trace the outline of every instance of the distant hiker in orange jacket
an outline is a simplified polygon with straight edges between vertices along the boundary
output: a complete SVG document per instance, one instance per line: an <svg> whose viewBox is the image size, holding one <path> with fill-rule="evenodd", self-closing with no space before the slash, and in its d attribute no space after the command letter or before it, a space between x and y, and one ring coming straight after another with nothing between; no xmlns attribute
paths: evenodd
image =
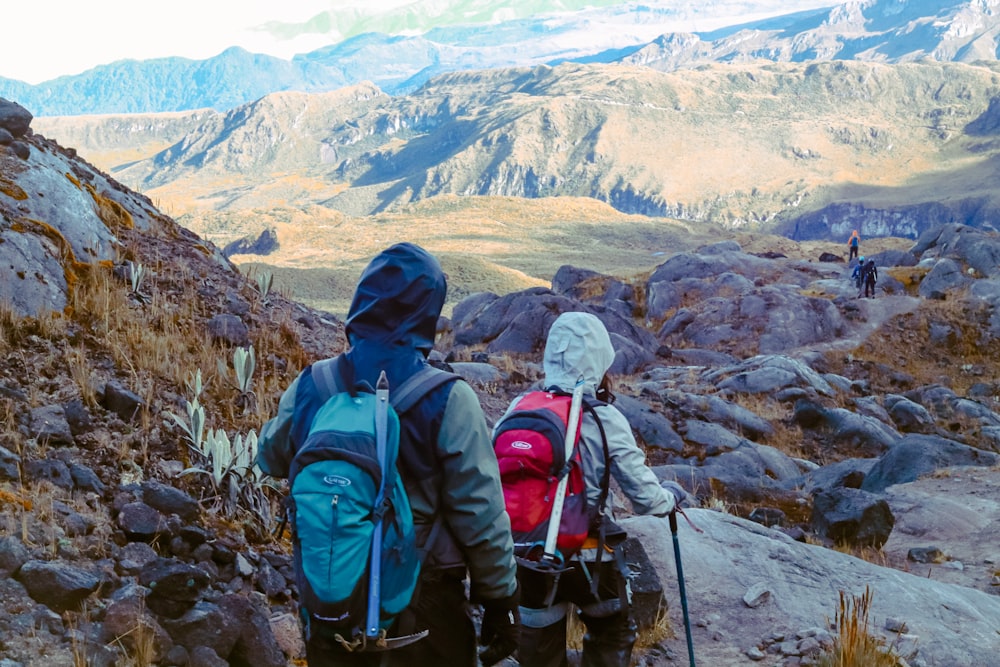
<svg viewBox="0 0 1000 667"><path fill-rule="evenodd" d="M858 230L853 230L848 242L849 248L849 257L848 262L859 256L859 247L860 239Z"/></svg>

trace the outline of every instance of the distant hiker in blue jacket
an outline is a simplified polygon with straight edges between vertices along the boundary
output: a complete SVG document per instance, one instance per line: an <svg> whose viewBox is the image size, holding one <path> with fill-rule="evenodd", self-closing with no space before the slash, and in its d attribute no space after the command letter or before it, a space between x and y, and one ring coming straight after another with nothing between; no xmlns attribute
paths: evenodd
<svg viewBox="0 0 1000 667"><path fill-rule="evenodd" d="M849 257L848 262L859 256L859 248L860 238L858 230L853 230L848 242L849 248Z"/></svg>
<svg viewBox="0 0 1000 667"><path fill-rule="evenodd" d="M416 643L386 652L352 653L326 634L305 632L309 667L330 666L372 667L376 665L441 667L446 666L477 667L477 657L490 666L512 654L518 645L520 629L518 584L511 531L488 427L476 393L465 381L453 380L429 392L400 417L399 471L411 503L419 548L430 547L419 576L419 592L408 609L413 631L429 630L429 635ZM375 387L380 371L385 371L390 386L397 387L427 364L446 294L446 280L438 260L415 244L398 243L376 256L361 275L344 328L351 348L340 356L353 370L354 377ZM277 416L262 427L258 463L264 473L287 478L292 458L308 433L314 416L324 401L309 367L303 370L281 397ZM473 600L484 605L481 636L486 651L478 657L474 624L468 612L467 581Z"/></svg>
<svg viewBox="0 0 1000 667"><path fill-rule="evenodd" d="M861 297L862 285L862 272L865 262L865 257L861 256L857 264L855 265L850 278L854 281L855 286L858 291L858 297Z"/></svg>

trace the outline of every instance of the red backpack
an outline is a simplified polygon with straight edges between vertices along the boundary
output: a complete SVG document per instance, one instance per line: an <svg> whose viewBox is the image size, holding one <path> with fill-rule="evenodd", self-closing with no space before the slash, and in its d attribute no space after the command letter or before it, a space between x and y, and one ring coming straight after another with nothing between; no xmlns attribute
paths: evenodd
<svg viewBox="0 0 1000 667"><path fill-rule="evenodd" d="M592 414L600 428L606 463L600 499L596 507L588 505L581 455L579 425L575 435L573 448L569 458L565 454L565 442L572 396L563 392L535 391L524 395L514 408L499 421L494 430L493 445L498 461L506 507L511 520L516 555L527 560L538 560L543 554L545 541L559 483L564 476L568 476L566 492L556 543L559 555L564 562L579 552L601 512L606 501L610 469L607 445L602 426L593 408L602 403L592 398L585 398L581 407Z"/></svg>

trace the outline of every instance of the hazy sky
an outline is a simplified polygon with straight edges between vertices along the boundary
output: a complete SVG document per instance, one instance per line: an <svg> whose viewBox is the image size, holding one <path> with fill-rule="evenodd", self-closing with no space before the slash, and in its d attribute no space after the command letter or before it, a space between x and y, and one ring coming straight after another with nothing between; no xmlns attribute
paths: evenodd
<svg viewBox="0 0 1000 667"><path fill-rule="evenodd" d="M5 3L2 10L3 32L0 42L0 76L36 84L61 76L77 74L99 65L123 59L146 59L173 56L201 59L216 56L229 46L240 46L252 52L287 58L338 41L330 35L310 34L280 41L261 28L266 22L301 23L325 11L375 14L401 6L418 4L421 0L31 0ZM731 8L767 5L770 14L790 12L797 8L837 5L837 0L714 0L711 5ZM556 2L521 0L518 6L541 8ZM432 4L438 9L456 4L455 0L438 0ZM505 12L503 0L488 5L496 12ZM649 4L674 6L670 0L652 0ZM690 0L678 0L678 5L701 6ZM699 29L687 26L674 29Z"/></svg>
<svg viewBox="0 0 1000 667"><path fill-rule="evenodd" d="M2 12L4 26L0 46L0 75L34 84L66 74L76 74L95 66L126 58L139 59L178 56L200 59L216 55L229 46L238 45L252 51L288 58L296 53L309 51L330 41L317 38L278 42L262 31L252 29L268 20L303 21L333 6L357 3L317 0L30 0L5 3ZM367 5L396 5L400 0L368 0Z"/></svg>

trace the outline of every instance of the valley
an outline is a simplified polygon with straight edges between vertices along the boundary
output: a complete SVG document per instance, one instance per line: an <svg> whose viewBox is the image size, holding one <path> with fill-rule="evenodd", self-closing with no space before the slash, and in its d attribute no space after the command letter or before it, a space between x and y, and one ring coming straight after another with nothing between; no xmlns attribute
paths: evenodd
<svg viewBox="0 0 1000 667"><path fill-rule="evenodd" d="M275 228L281 248L268 256L234 256L248 270L273 270L280 288L318 307L340 312L365 258L393 239L422 241L454 267L456 296L484 289L499 291L547 282L564 262L628 274L651 269L659 253L731 234L771 235L821 243L824 250L842 255L841 241L857 228L865 239L891 237L914 239L930 225L959 222L994 230L1000 174L1000 65L935 63L888 65L860 62L716 65L670 73L616 65L568 65L444 74L414 94L392 97L367 84L321 94L277 93L225 113L207 111L121 116L84 116L35 119L34 130L69 147L128 186L147 194L161 209L218 246Z"/></svg>

